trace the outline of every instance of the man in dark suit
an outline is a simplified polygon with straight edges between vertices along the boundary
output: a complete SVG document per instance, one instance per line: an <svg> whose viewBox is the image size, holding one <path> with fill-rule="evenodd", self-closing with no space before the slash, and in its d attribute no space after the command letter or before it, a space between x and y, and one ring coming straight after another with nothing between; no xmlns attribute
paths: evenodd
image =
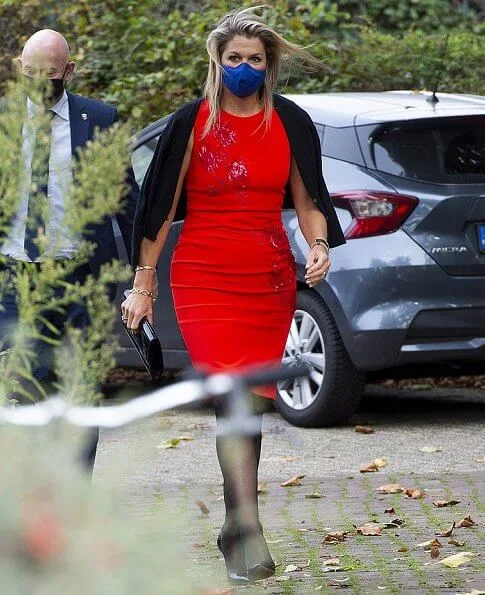
<svg viewBox="0 0 485 595"><path fill-rule="evenodd" d="M99 101L67 93L65 86L73 77L75 63L70 60L68 44L62 35L52 30L43 30L34 34L26 43L21 56L22 71L27 84L32 83L32 91L26 101L26 116L19 155L23 161L25 178L16 213L6 234L0 238L0 251L6 264L0 266L8 267L21 261L37 264L48 259L60 260L74 257L82 237L69 232L63 222L68 193L73 180L72 164L88 141L92 139L96 128L106 129L119 119L116 109ZM33 183L36 179L34 152L38 150L40 136L35 127L35 117L45 109L50 116L50 129L45 137L47 141L42 149L46 154L46 179L40 184L41 192L45 192L50 215L45 222L45 234L47 242L43 250L33 238L29 225ZM86 239L97 245L87 265L79 267L69 280L83 282L87 274L97 275L102 264L118 257L111 218L106 217L104 221L92 226L87 232ZM139 192L132 169L128 168L128 190L117 219L128 254L131 253L132 224ZM81 328L89 323L86 310L82 304L70 305L63 316L53 312L48 321L60 330L68 323ZM18 316L15 294L8 294L3 297L0 312L0 342L6 339ZM36 348L39 358L33 375L42 384L49 372L45 364L50 358L43 358L47 345L40 341ZM36 81L42 83L43 94L33 92L38 88ZM110 298L114 299L115 287L110 289Z"/></svg>

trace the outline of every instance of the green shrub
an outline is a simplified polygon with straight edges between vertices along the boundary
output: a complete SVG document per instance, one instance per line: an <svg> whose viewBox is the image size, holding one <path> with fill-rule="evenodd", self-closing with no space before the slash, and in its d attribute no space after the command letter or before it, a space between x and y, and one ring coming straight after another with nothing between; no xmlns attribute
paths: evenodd
<svg viewBox="0 0 485 595"><path fill-rule="evenodd" d="M202 0L190 3L178 2L162 3L158 0L80 0L75 3L69 0L26 0L17 12L4 0L4 7L0 6L0 23L10 23L4 34L8 39L9 56L20 49L21 43L32 31L41 26L56 27L65 34L72 47L79 67L73 86L74 91L114 102L123 117L130 117L138 128L171 111L179 105L201 94L207 61L204 44L207 34L221 16L230 9L258 4L252 0ZM288 90L295 91L414 89L429 88L436 77L436 70L441 64L443 41L449 33L447 58L450 62L443 71L442 89L462 93L483 93L485 28L479 0L468 0L469 9L465 13L463 0L271 0L267 18L281 33L293 41L310 47L315 54L325 60L327 67L315 75L299 78L296 73L290 73ZM4 58L0 83L8 69Z"/></svg>
<svg viewBox="0 0 485 595"><path fill-rule="evenodd" d="M72 259L57 261L46 261L40 267L27 263L16 263L0 275L0 301L7 288L15 295L19 312L16 328L12 329L8 350L4 345L4 337L0 337L0 402L14 391L31 399L36 386L41 395L45 390L37 384L31 373L39 355L32 349L33 340L40 340L57 348L58 388L73 402L91 402L99 398L99 385L114 364L115 337L112 332L115 310L106 293L107 285L131 278L129 267L117 261L103 265L99 278L88 277L83 285L68 283L66 279L77 267L87 262L94 247L93 243L84 240ZM126 125L117 125L96 135L95 139L81 153L80 158L73 166L73 184L67 199L65 224L74 233L78 234L118 211L125 191L126 170L129 157L129 133ZM13 213L17 212L22 188L23 165L19 150L25 113L26 91L21 84L11 84L0 108L0 230L6 232L9 228ZM46 313L54 311L62 312L67 306L81 302L86 305L92 323L83 330L69 328L65 342L46 320ZM27 381L27 388L17 382L19 377ZM46 325L50 333L45 332L41 335L39 329ZM45 196L38 194L36 199L45 201ZM46 241L45 231L40 241ZM49 116L44 113L43 118L48 121Z"/></svg>

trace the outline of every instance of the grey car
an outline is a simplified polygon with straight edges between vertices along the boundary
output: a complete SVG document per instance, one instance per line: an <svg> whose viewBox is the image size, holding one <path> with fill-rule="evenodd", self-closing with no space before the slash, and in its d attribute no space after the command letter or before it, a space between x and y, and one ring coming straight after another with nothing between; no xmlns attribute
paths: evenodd
<svg viewBox="0 0 485 595"><path fill-rule="evenodd" d="M309 113L321 137L323 172L348 243L331 251L332 268L327 280L310 290L304 282L304 268L308 247L300 231L294 210L283 211L283 219L297 264L298 286L297 307L283 358L284 363L305 362L310 370L309 378L279 385L276 405L286 420L300 426L325 426L345 422L358 406L368 374L402 372L410 366L424 368L425 375L442 374L445 369L475 370L485 361L485 99L479 96L438 94L436 99L428 93L397 91L378 93L336 93L288 96ZM191 364L175 318L169 284L169 270L172 251L183 224L174 223L158 267L160 298L155 307L156 330L162 342L167 368L180 370ZM167 122L167 116L147 127L139 134L132 160L136 175L141 184L160 134ZM119 328L125 349L118 358L121 364L138 365L137 357Z"/></svg>

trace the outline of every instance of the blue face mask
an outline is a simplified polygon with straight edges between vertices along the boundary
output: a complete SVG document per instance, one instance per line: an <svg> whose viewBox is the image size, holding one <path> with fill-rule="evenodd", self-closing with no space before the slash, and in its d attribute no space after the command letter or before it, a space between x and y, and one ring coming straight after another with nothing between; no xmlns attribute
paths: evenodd
<svg viewBox="0 0 485 595"><path fill-rule="evenodd" d="M222 80L225 86L236 96L242 98L248 97L258 91L264 83L266 75L266 70L257 70L255 69L245 62L244 62L236 67L223 66Z"/></svg>

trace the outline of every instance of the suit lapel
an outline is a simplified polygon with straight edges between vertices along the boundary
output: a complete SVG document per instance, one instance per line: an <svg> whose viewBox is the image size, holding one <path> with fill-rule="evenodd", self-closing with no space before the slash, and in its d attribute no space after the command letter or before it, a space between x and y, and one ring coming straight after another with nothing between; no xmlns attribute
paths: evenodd
<svg viewBox="0 0 485 595"><path fill-rule="evenodd" d="M69 111L71 134L71 142L72 154L74 158L78 159L78 149L83 148L90 137L91 126L89 113L84 105L83 98L68 93Z"/></svg>

